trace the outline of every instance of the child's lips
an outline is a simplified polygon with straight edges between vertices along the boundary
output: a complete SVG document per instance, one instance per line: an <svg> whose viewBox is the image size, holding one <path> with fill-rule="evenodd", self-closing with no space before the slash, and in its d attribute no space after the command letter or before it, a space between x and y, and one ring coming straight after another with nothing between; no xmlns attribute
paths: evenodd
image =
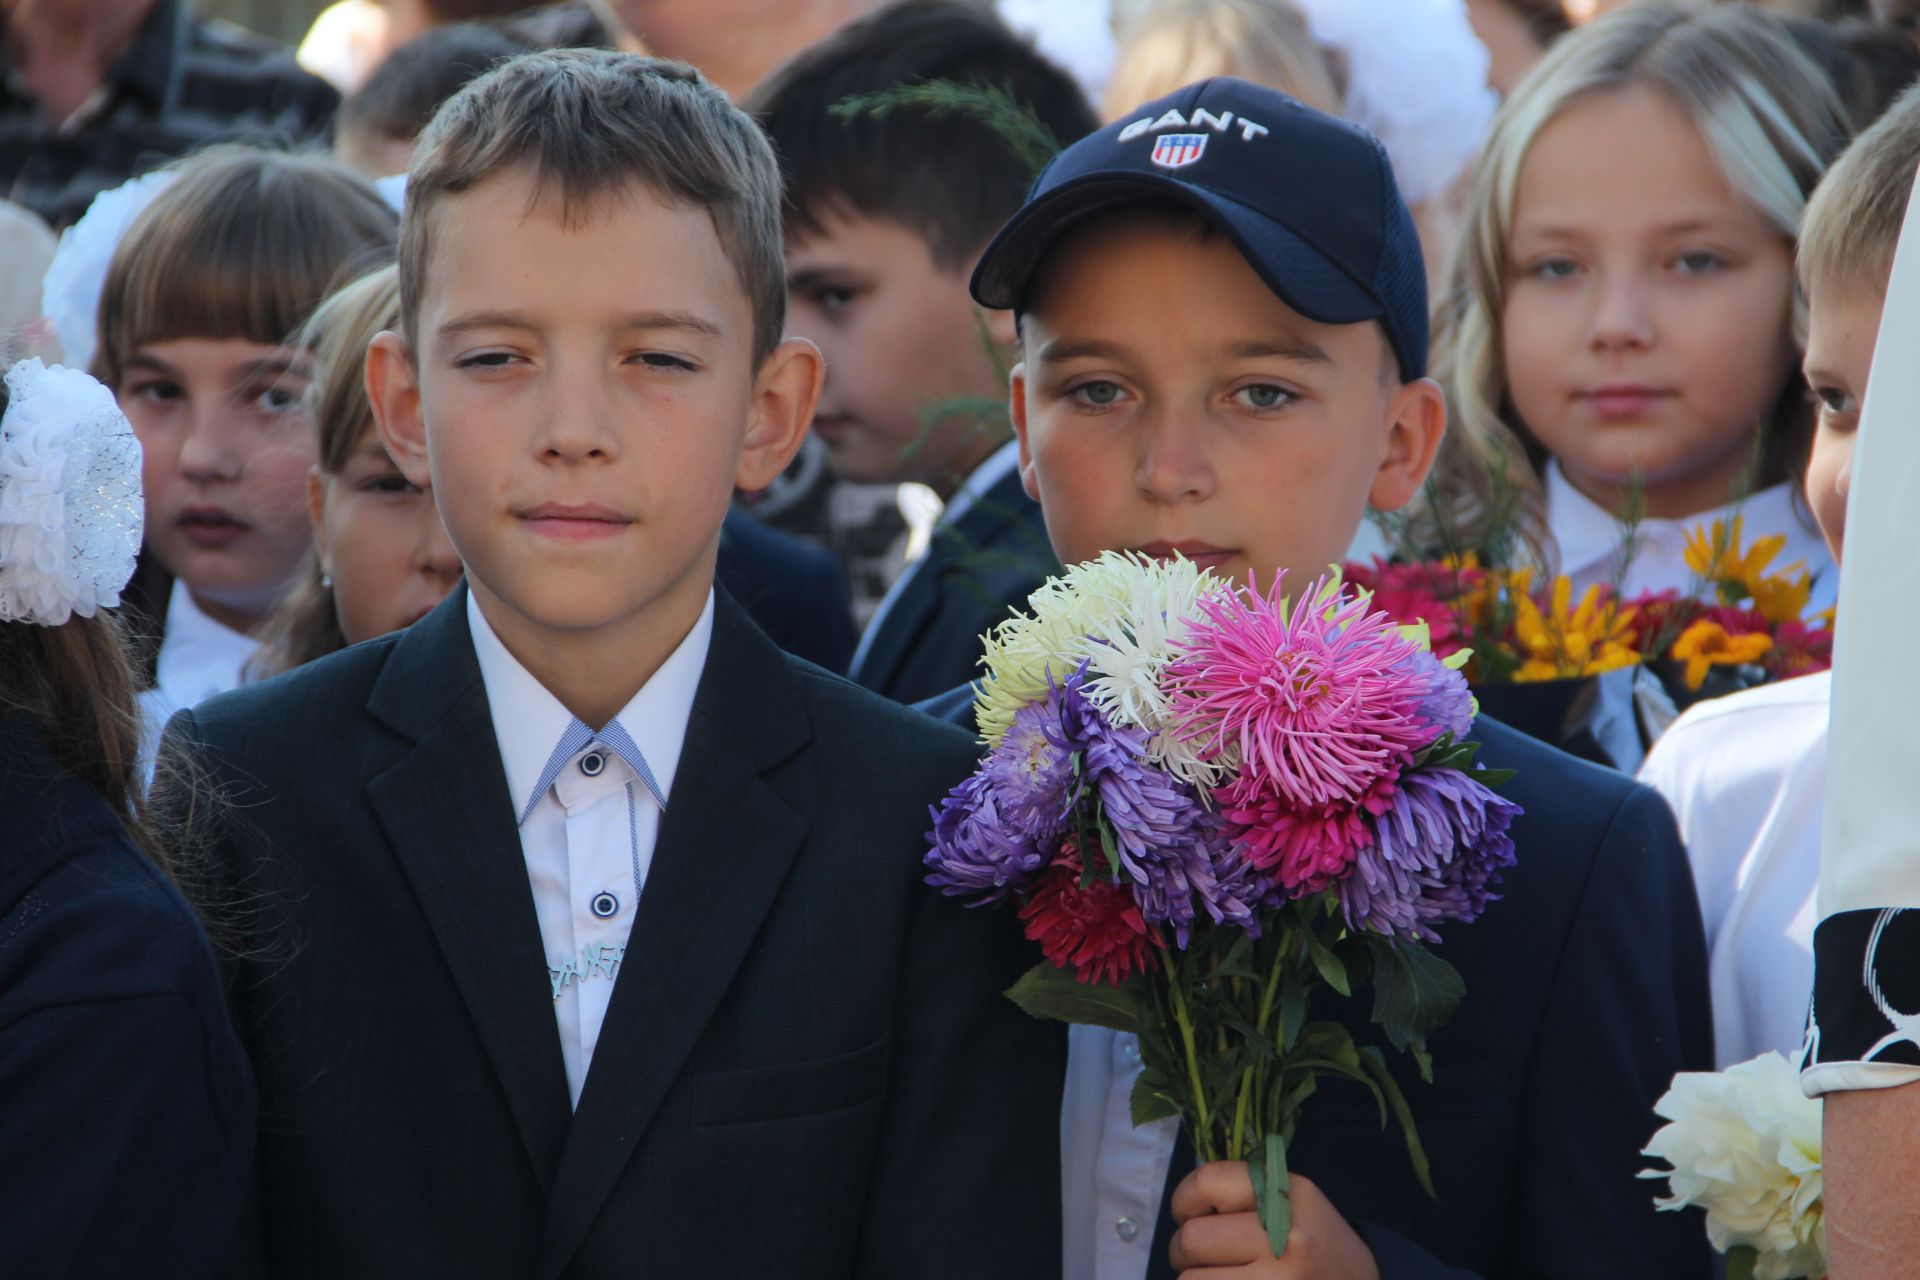
<svg viewBox="0 0 1920 1280"><path fill-rule="evenodd" d="M1636 384L1606 384L1578 394L1580 398L1598 417L1617 420L1642 417L1672 397L1673 392Z"/></svg>
<svg viewBox="0 0 1920 1280"><path fill-rule="evenodd" d="M1185 540L1176 542L1160 541L1151 542L1133 548L1137 553L1162 561L1173 559L1177 554L1201 568L1216 569L1238 554L1237 550L1223 547L1197 540Z"/></svg>
<svg viewBox="0 0 1920 1280"><path fill-rule="evenodd" d="M251 526L223 508L212 506L191 506L184 509L176 521L176 527L194 544L204 549L215 549L227 546L247 532Z"/></svg>
<svg viewBox="0 0 1920 1280"><path fill-rule="evenodd" d="M535 534L563 541L591 541L617 536L633 523L631 518L610 508L595 504L543 503L516 513L522 524Z"/></svg>

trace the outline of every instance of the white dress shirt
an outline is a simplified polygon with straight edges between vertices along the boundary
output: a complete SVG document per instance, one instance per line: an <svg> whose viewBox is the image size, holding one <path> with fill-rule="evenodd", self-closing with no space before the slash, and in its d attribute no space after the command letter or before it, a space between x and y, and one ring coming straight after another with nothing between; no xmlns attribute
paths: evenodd
<svg viewBox="0 0 1920 1280"><path fill-rule="evenodd" d="M1785 534L1786 545L1767 567L1773 572L1783 572L1798 562L1813 576L1812 591L1805 613L1807 617L1835 606L1839 576L1821 534L1797 501L1794 487L1785 483L1754 492L1737 504L1680 519L1644 518L1637 527L1637 548L1620 584L1625 596L1672 589L1686 595L1700 585L1685 561L1686 533L1695 529L1711 529L1712 521L1741 516L1743 541L1748 548L1761 536ZM1571 578L1576 597L1590 585L1613 586L1626 553L1624 526L1615 515L1572 486L1557 462L1549 462L1546 479L1547 524L1559 550L1559 572Z"/></svg>
<svg viewBox="0 0 1920 1280"><path fill-rule="evenodd" d="M861 637L849 669L859 670L894 606L915 574L922 570L926 562L925 551L932 537L955 522L1002 480L1017 469L1019 456L1018 440L1010 440L994 451L969 474L941 510L928 535L910 539L910 562L894 581L876 609ZM913 558L911 548L918 548L919 554Z"/></svg>
<svg viewBox="0 0 1920 1280"><path fill-rule="evenodd" d="M1759 687L1697 704L1680 717L1652 748L1639 777L1663 795L1675 813L1692 867L1709 945L1716 1065L1723 1068L1773 1049L1791 1056L1802 1045L1813 978L1813 942L1826 768L1831 672Z"/></svg>
<svg viewBox="0 0 1920 1280"><path fill-rule="evenodd" d="M1062 1113L1063 1280L1143 1280L1149 1264L1159 1209L1178 1133L1178 1120L1168 1118L1137 1128L1131 1123L1130 1096L1142 1068L1136 1036L1094 1026L1074 1025L1069 1028L1069 1058Z"/></svg>
<svg viewBox="0 0 1920 1280"><path fill-rule="evenodd" d="M710 647L714 607L712 593L691 631L619 713L597 733L581 723L507 651L469 592L468 619L509 791L519 818L520 838L539 922L570 1096L577 1107L627 944L684 743L690 712Z"/></svg>
<svg viewBox="0 0 1920 1280"><path fill-rule="evenodd" d="M206 614L194 601L185 583L176 579L171 590L162 641L156 655L156 686L139 694L143 733L143 759L150 772L164 726L173 713L191 708L207 699L239 687L244 681L245 669L258 650L258 642L246 633L235 631Z"/></svg>

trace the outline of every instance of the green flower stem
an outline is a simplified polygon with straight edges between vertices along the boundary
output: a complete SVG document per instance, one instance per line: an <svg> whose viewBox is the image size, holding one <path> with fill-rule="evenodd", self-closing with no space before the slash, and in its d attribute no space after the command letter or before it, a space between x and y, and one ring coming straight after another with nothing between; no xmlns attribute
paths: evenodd
<svg viewBox="0 0 1920 1280"><path fill-rule="evenodd" d="M1170 982L1169 987L1176 1022L1181 1034L1195 1105L1195 1132L1193 1136L1197 1155L1203 1163L1214 1159L1207 1103L1200 1070L1193 1026L1183 991L1184 976L1178 960L1168 964Z"/></svg>
<svg viewBox="0 0 1920 1280"><path fill-rule="evenodd" d="M1265 1060L1261 1055L1244 1071L1237 1101L1231 1143L1230 1158L1242 1159L1247 1157L1246 1130L1251 1102L1256 1095L1265 1096ZM1255 1029L1264 1037L1268 1029L1280 984L1281 973L1288 948L1288 936L1283 934L1264 988Z"/></svg>

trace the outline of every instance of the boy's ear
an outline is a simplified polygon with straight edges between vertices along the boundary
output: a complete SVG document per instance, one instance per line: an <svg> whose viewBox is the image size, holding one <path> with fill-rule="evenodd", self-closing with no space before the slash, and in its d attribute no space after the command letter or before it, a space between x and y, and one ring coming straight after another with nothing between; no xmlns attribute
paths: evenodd
<svg viewBox="0 0 1920 1280"><path fill-rule="evenodd" d="M1400 510L1417 495L1432 468L1446 429L1445 397L1438 383L1431 378L1419 378L1398 387L1388 399L1386 448L1370 489L1369 504L1380 511Z"/></svg>
<svg viewBox="0 0 1920 1280"><path fill-rule="evenodd" d="M988 335L996 350L1004 353L1014 351L1018 345L1019 339L1016 315L1013 310L996 310L981 308L979 312Z"/></svg>
<svg viewBox="0 0 1920 1280"><path fill-rule="evenodd" d="M1038 501L1040 496L1028 425L1025 366L1022 361L1013 367L1009 381L1009 415L1019 446L1019 470L1024 491L1033 500Z"/></svg>
<svg viewBox="0 0 1920 1280"><path fill-rule="evenodd" d="M329 575L328 554L325 538L324 517L327 479L317 464L310 468L308 478L308 505L315 554L323 576Z"/></svg>
<svg viewBox="0 0 1920 1280"><path fill-rule="evenodd" d="M409 348L401 335L387 330L377 335L369 347L365 364L365 386L376 429L384 447L407 480L420 488L430 487L430 475L418 375Z"/></svg>
<svg viewBox="0 0 1920 1280"><path fill-rule="evenodd" d="M805 439L823 383L825 363L817 347L805 338L790 337L782 342L765 358L756 376L748 425L736 471L735 488L750 493L767 487L780 475Z"/></svg>

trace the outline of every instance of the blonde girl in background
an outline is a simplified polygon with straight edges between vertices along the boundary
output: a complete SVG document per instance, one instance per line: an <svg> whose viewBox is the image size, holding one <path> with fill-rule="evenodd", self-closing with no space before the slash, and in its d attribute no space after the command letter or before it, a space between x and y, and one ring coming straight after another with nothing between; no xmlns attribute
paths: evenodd
<svg viewBox="0 0 1920 1280"><path fill-rule="evenodd" d="M1684 553L1687 531L1740 513L1747 543L1767 534L1786 537L1773 571L1801 562L1814 577L1809 613L1832 605L1837 587L1831 558L1793 480L1807 443L1811 416L1797 376L1800 355L1793 241L1810 191L1848 136L1837 91L1776 18L1744 3L1706 7L1644 2L1605 16L1561 39L1501 108L1473 177L1464 237L1435 323L1433 371L1448 391L1451 432L1416 538L1433 548L1487 546L1509 527L1576 586L1604 583L1628 592L1694 589Z"/></svg>
<svg viewBox="0 0 1920 1280"><path fill-rule="evenodd" d="M172 179L133 220L114 250L99 299L93 373L114 392L143 446L146 523L142 565L130 594L151 658L150 732L174 712L237 686L257 644L256 631L290 590L312 542L305 494L315 450L301 405L312 361L290 338L332 288L393 251L398 219L369 183L329 158L232 146L211 149L178 164Z"/></svg>
<svg viewBox="0 0 1920 1280"><path fill-rule="evenodd" d="M393 463L375 433L363 375L365 354L375 335L399 325L397 268L388 264L331 295L313 315L296 345L312 354L313 375L305 396L317 459L308 476L307 497L315 550L295 587L264 630L261 649L248 673L257 678L288 670L352 644L409 626L436 606L459 581L462 566L437 513L431 494L409 483Z"/></svg>

